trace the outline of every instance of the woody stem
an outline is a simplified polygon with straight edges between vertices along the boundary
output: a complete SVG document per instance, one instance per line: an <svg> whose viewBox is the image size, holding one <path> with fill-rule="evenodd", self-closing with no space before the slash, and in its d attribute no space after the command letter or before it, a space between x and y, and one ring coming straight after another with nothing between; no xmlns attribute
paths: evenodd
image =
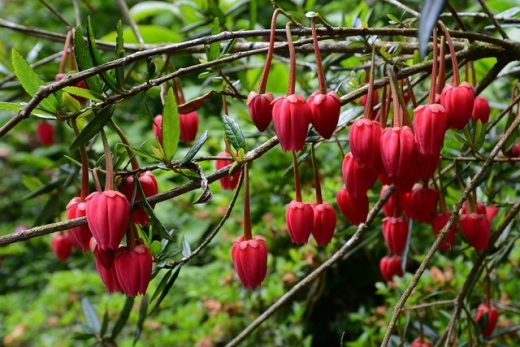
<svg viewBox="0 0 520 347"><path fill-rule="evenodd" d="M258 91L259 94L264 94L266 87L269 73L272 61L274 50L275 33L276 27L276 18L280 11L277 7L273 13L272 17L270 34L269 47L267 52L266 61L263 69L259 86Z"/></svg>
<svg viewBox="0 0 520 347"><path fill-rule="evenodd" d="M311 18L311 29L314 49L315 53L316 67L318 76L319 90L322 94L326 94L326 82L323 70L321 58L317 36L315 24L315 17Z"/></svg>
<svg viewBox="0 0 520 347"><path fill-rule="evenodd" d="M317 162L315 154L315 147L314 142L311 146L311 155L313 167L314 178L315 182L316 200L317 204L322 204L323 201L322 196L321 186L319 172L317 164Z"/></svg>
<svg viewBox="0 0 520 347"><path fill-rule="evenodd" d="M299 173L297 156L295 151L292 152L293 159L293 163L294 177L295 185L296 201L300 202L302 201L301 188L300 178Z"/></svg>
<svg viewBox="0 0 520 347"><path fill-rule="evenodd" d="M113 171L112 154L104 130L101 130L101 136L104 148L106 167L106 171L105 190L113 190Z"/></svg>
<svg viewBox="0 0 520 347"><path fill-rule="evenodd" d="M296 66L296 62L295 49L293 43L292 36L290 28L291 24L289 21L286 25L286 32L287 42L289 50L290 62L289 82L288 86L287 95L291 95L295 93L295 80Z"/></svg>
<svg viewBox="0 0 520 347"><path fill-rule="evenodd" d="M244 217L244 237L247 241L252 238L251 224L250 211L250 204L249 181L249 164L245 162L242 173L244 176L243 180L244 190L244 211L243 209Z"/></svg>

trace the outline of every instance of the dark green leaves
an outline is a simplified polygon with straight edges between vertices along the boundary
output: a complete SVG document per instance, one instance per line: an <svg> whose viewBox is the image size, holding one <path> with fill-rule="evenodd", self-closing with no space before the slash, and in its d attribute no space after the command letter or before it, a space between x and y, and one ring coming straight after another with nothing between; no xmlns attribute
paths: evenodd
<svg viewBox="0 0 520 347"><path fill-rule="evenodd" d="M168 161L172 159L174 155L177 150L180 134L180 127L179 116L176 101L174 96L172 88L169 88L165 102L163 112L162 127L163 147L165 156Z"/></svg>
<svg viewBox="0 0 520 347"><path fill-rule="evenodd" d="M116 50L116 58L120 58L124 57L125 50L124 49L124 41L122 21L120 20L119 19L117 26ZM116 82L119 89L122 89L124 84L124 67L122 66L118 66L120 67L116 67Z"/></svg>
<svg viewBox="0 0 520 347"><path fill-rule="evenodd" d="M232 118L224 114L223 118L225 131L225 135L227 139L234 149L238 151L240 149L246 150L246 145L244 136L240 128L233 118Z"/></svg>
<svg viewBox="0 0 520 347"><path fill-rule="evenodd" d="M103 64L99 50L97 48L94 34L91 22L90 17L88 17L87 26L87 31L88 37L87 35L89 46L89 52L94 65L99 65ZM116 85L116 82L114 78L108 71L100 72L100 75L103 80L112 90L117 91L118 89Z"/></svg>
<svg viewBox="0 0 520 347"><path fill-rule="evenodd" d="M94 308L90 302L86 297L83 297L81 301L82 307L87 323L88 327L91 331L93 333L97 334L100 332L101 328L101 324Z"/></svg>
<svg viewBox="0 0 520 347"><path fill-rule="evenodd" d="M423 6L421 12L418 35L419 43L419 52L421 57L425 56L427 49L430 35L434 26L435 26L438 19L440 13L444 5L445 0L423 0Z"/></svg>
<svg viewBox="0 0 520 347"><path fill-rule="evenodd" d="M190 149L185 156L180 162L181 167L182 166L186 164L192 160L206 141L208 137L208 132L206 129L203 134L198 138L196 142Z"/></svg>
<svg viewBox="0 0 520 347"><path fill-rule="evenodd" d="M83 31L80 25L76 29L74 37L74 51L77 63L79 70L85 70L94 67L94 64L90 54L88 46L83 37ZM98 76L94 76L89 78L85 81L88 87L96 93L101 94L103 89L101 81Z"/></svg>
<svg viewBox="0 0 520 347"><path fill-rule="evenodd" d="M139 339L141 335L142 329L143 331L144 322L147 316L148 306L148 295L144 295L143 299L142 299L139 311L139 315L138 320L137 327L134 338L133 345L135 345Z"/></svg>
<svg viewBox="0 0 520 347"><path fill-rule="evenodd" d="M110 105L98 111L93 110L95 116L80 133L74 140L70 146L71 150L81 144L84 144L97 134L109 120L112 115L114 110L114 106Z"/></svg>
<svg viewBox="0 0 520 347"><path fill-rule="evenodd" d="M208 49L207 55L208 61L210 61L218 59L220 55L220 42L217 41L210 44L209 51ZM215 17L211 30L211 34L214 35L218 34L220 31L219 17Z"/></svg>
<svg viewBox="0 0 520 347"><path fill-rule="evenodd" d="M113 329L111 335L112 338L116 338L121 331L124 327L130 315L134 302L134 298L130 297L126 297L126 300L123 308L120 313L119 317L115 324Z"/></svg>

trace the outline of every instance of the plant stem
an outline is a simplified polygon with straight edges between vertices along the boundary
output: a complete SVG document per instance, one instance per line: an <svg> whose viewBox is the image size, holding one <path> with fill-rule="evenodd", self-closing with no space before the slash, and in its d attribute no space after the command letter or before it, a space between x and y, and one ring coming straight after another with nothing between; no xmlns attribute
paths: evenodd
<svg viewBox="0 0 520 347"><path fill-rule="evenodd" d="M437 85L437 94L441 94L445 84L445 77L446 79L445 70L445 36L441 36L439 53L440 57L438 78Z"/></svg>
<svg viewBox="0 0 520 347"><path fill-rule="evenodd" d="M412 84L411 83L409 79L410 78L405 78L405 82L407 86L407 90L410 95L413 107L416 108L418 105L417 100L414 93ZM434 84L434 88L435 90L435 86Z"/></svg>
<svg viewBox="0 0 520 347"><path fill-rule="evenodd" d="M296 66L296 62L295 49L293 43L292 36L290 28L291 24L289 21L286 25L286 34L289 52L290 60L289 85L288 83L288 86L287 95L291 95L295 93L295 80Z"/></svg>
<svg viewBox="0 0 520 347"><path fill-rule="evenodd" d="M97 192L101 192L102 190L102 188L97 174L97 170L95 167L92 172L92 174L94 182L95 187Z"/></svg>
<svg viewBox="0 0 520 347"><path fill-rule="evenodd" d="M64 46L61 59L60 62L59 69L59 73L65 73L65 64L70 46L71 31L68 31L65 39Z"/></svg>
<svg viewBox="0 0 520 347"><path fill-rule="evenodd" d="M459 77L459 69L456 55L452 40L448 30L447 29L442 22L439 22L442 29L446 37L446 38L450 52L450 54L452 62L453 78L453 82L454 86L458 86L460 82Z"/></svg>
<svg viewBox="0 0 520 347"><path fill-rule="evenodd" d="M249 164L245 162L243 169L243 173L244 177L243 181L244 193L244 212L243 210L244 216L243 215L244 222L244 239L248 240L252 239L251 221L250 212L250 204L249 181Z"/></svg>
<svg viewBox="0 0 520 347"><path fill-rule="evenodd" d="M433 33L433 54L432 71L431 82L430 86L428 103L430 104L434 104L435 102L436 87L437 71L437 48L438 50L437 41L437 30L434 26Z"/></svg>
<svg viewBox="0 0 520 347"><path fill-rule="evenodd" d="M393 78L391 70L389 68L388 73L389 79L391 92L392 96L393 111L393 126L396 127L400 127L403 125L402 112L400 112L400 107L397 93L397 89L395 84L395 80Z"/></svg>
<svg viewBox="0 0 520 347"><path fill-rule="evenodd" d="M474 62L472 61L470 62L471 66L472 83L473 89L477 88L476 87L476 73L474 65Z"/></svg>
<svg viewBox="0 0 520 347"><path fill-rule="evenodd" d="M259 94L263 94L265 93L268 77L272 61L274 51L274 47L276 28L276 19L281 9L276 8L272 15L270 35L268 51L267 52L266 61L263 69L259 86L258 91Z"/></svg>
<svg viewBox="0 0 520 347"><path fill-rule="evenodd" d="M315 17L311 18L311 27L313 42L314 49L315 53L316 67L318 76L319 90L322 94L326 94L326 82L323 70L321 58L317 36L315 22Z"/></svg>
<svg viewBox="0 0 520 347"><path fill-rule="evenodd" d="M222 101L223 107L223 111L225 115L228 115L228 106L226 96L225 94L222 94Z"/></svg>
<svg viewBox="0 0 520 347"><path fill-rule="evenodd" d="M80 197L82 201L88 196L89 192L89 175L88 158L86 150L83 144L79 146L81 162L82 179L81 184L81 188ZM76 135L80 133L75 119L73 119L72 124L74 131Z"/></svg>
<svg viewBox="0 0 520 347"><path fill-rule="evenodd" d="M106 171L105 190L113 190L113 171L112 154L104 131L103 128L100 132L104 148L106 167Z"/></svg>
<svg viewBox="0 0 520 347"><path fill-rule="evenodd" d="M109 125L114 129L120 138L126 149L128 155L131 162L132 169L133 171L138 170L140 166L139 165L136 155L135 155L130 147L130 145L129 141L124 132L112 119L109 120Z"/></svg>
<svg viewBox="0 0 520 347"><path fill-rule="evenodd" d="M375 45L372 46L371 60L371 64L369 76L369 84L368 91L367 100L365 104L364 114L364 118L370 119L372 118L373 108L373 102L374 80L375 58Z"/></svg>
<svg viewBox="0 0 520 347"><path fill-rule="evenodd" d="M301 188L300 178L299 173L297 156L295 151L292 152L293 159L293 163L294 177L295 185L296 201L300 202L302 201Z"/></svg>
<svg viewBox="0 0 520 347"><path fill-rule="evenodd" d="M312 159L313 169L315 184L316 196L316 200L317 204L321 204L323 203L321 187L319 172L317 164L317 162L315 154L315 145L314 142L311 146L311 155Z"/></svg>
<svg viewBox="0 0 520 347"><path fill-rule="evenodd" d="M130 223L126 233L127 237L127 247L131 250L132 250L136 247L137 232L135 224L132 222Z"/></svg>

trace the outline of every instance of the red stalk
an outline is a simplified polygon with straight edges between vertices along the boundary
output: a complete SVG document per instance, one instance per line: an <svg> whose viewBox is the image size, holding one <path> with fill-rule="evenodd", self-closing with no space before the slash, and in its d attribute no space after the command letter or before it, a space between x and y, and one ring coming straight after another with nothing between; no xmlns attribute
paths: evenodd
<svg viewBox="0 0 520 347"><path fill-rule="evenodd" d="M311 29L312 33L313 43L315 54L317 73L318 75L319 89L322 94L326 94L326 82L323 70L321 58L317 36L315 24L315 17L311 18Z"/></svg>
<svg viewBox="0 0 520 347"><path fill-rule="evenodd" d="M448 30L447 29L442 23L441 27L446 37L446 38L450 52L451 60L452 60L453 78L453 82L454 86L458 86L460 82L459 77L459 69L456 55L452 40Z"/></svg>
<svg viewBox="0 0 520 347"><path fill-rule="evenodd" d="M65 41L62 55L59 67L59 73L65 73L65 64L69 49L70 49L71 31L68 31L66 37Z"/></svg>
<svg viewBox="0 0 520 347"><path fill-rule="evenodd" d="M243 210L244 216L244 237L246 241L252 239L251 223L250 214L250 204L249 181L249 164L245 162L242 173L244 176L243 180L244 190L244 212Z"/></svg>
<svg viewBox="0 0 520 347"><path fill-rule="evenodd" d="M372 46L371 60L371 64L369 78L369 86L368 90L367 101L365 105L364 116L365 118L370 119L371 119L372 114L373 110L373 92L374 88L373 86L374 80L375 58L375 46Z"/></svg>
<svg viewBox="0 0 520 347"><path fill-rule="evenodd" d="M301 202L302 200L301 188L300 177L299 173L297 156L295 151L292 152L293 159L293 163L294 177L295 185L296 201Z"/></svg>
<svg viewBox="0 0 520 347"><path fill-rule="evenodd" d="M290 58L290 65L289 82L288 86L287 95L291 95L295 93L295 80L296 66L296 62L295 49L293 43L292 36L290 28L291 23L289 21L286 25L286 33L289 52Z"/></svg>
<svg viewBox="0 0 520 347"><path fill-rule="evenodd" d="M311 155L312 159L313 169L315 184L316 197L316 201L319 205L323 203L321 187L319 172L316 159L315 152L314 144L312 144L311 147Z"/></svg>
<svg viewBox="0 0 520 347"><path fill-rule="evenodd" d="M105 190L113 190L113 171L112 154L105 134L103 130L101 130L101 135L103 143L105 156L106 167L106 171Z"/></svg>
<svg viewBox="0 0 520 347"><path fill-rule="evenodd" d="M433 30L433 55L432 70L431 83L430 87L428 103L430 104L434 104L435 102L436 90L437 68L437 52L438 48L437 43L437 31L435 27Z"/></svg>
<svg viewBox="0 0 520 347"><path fill-rule="evenodd" d="M437 88L437 94L441 94L445 84L445 77L446 79L445 72L445 37L441 35L440 48L439 54L440 56L439 71L438 75Z"/></svg>
<svg viewBox="0 0 520 347"><path fill-rule="evenodd" d="M280 11L277 7L273 13L272 17L270 35L269 46L263 71L262 72L261 78L258 91L259 94L264 94L266 87L274 50L275 33L276 27L276 18Z"/></svg>

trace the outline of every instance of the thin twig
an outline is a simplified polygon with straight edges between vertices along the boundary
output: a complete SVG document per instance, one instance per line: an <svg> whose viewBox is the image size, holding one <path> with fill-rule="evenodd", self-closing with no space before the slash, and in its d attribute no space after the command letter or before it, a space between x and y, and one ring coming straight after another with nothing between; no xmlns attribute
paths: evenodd
<svg viewBox="0 0 520 347"><path fill-rule="evenodd" d="M478 0L482 8L494 25L504 39L509 39L509 38L507 34L503 29L496 19L494 15L489 8L486 3L482 0Z"/></svg>
<svg viewBox="0 0 520 347"><path fill-rule="evenodd" d="M119 8L120 8L123 14L123 16L130 27L139 44L143 45L145 43L143 38L136 23L135 22L132 18L125 0L117 0Z"/></svg>
<svg viewBox="0 0 520 347"><path fill-rule="evenodd" d="M69 28L71 28L73 27L64 17L45 0L40 0L41 3L54 15L63 23Z"/></svg>

